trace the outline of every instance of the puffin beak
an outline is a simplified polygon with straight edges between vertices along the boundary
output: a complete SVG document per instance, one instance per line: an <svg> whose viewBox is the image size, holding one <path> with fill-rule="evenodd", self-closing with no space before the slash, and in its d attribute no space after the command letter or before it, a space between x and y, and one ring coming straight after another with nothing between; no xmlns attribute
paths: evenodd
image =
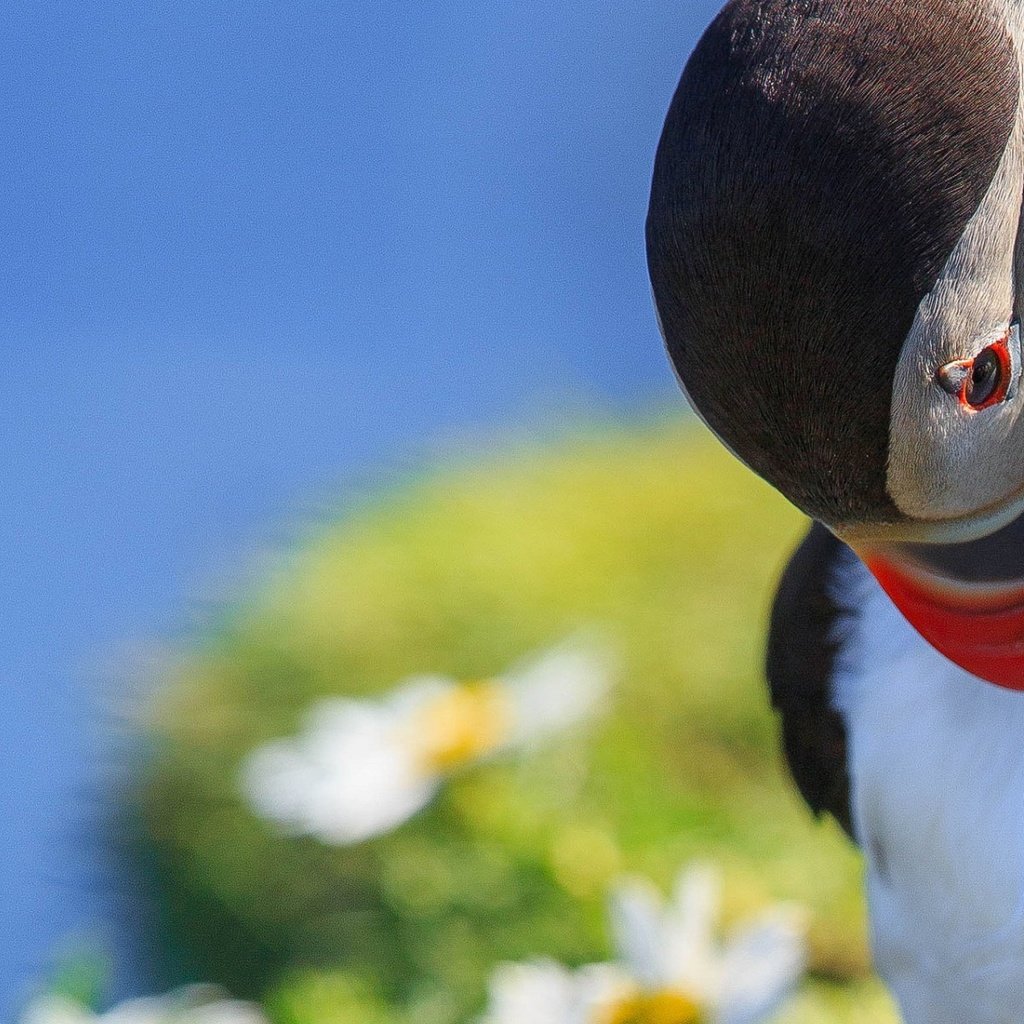
<svg viewBox="0 0 1024 1024"><path fill-rule="evenodd" d="M855 550L893 602L922 637L943 655L974 675L1005 688L1024 691L1024 516L983 539L957 544L924 544L902 543L856 546Z"/></svg>

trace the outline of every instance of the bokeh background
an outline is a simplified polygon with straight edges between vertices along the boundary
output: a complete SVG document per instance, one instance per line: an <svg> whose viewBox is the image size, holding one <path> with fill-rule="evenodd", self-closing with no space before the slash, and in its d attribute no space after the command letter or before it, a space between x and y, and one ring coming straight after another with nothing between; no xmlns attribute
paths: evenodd
<svg viewBox="0 0 1024 1024"><path fill-rule="evenodd" d="M147 989L156 975L142 933L150 922L135 878L109 850L112 803L136 756L131 727L167 652L181 649L257 578L266 560L331 515L423 465L439 466L524 436L682 412L651 310L641 239L649 175L660 124L683 63L717 4L703 0L618 5L605 3L178 3L131 6L85 0L73 5L8 4L0 33L0 124L6 143L0 167L0 438L0 729L4 770L0 801L0 1017L8 1019L65 948L96 940L112 951L113 997ZM773 566L798 527L789 523Z"/></svg>

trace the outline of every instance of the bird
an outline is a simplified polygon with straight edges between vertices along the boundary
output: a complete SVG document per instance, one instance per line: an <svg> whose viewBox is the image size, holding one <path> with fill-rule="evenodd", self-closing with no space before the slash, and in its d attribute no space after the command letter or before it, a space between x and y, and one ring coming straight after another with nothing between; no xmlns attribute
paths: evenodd
<svg viewBox="0 0 1024 1024"><path fill-rule="evenodd" d="M697 415L733 454L810 517L809 531L783 573L768 625L766 674L791 775L813 812L833 815L863 851L872 958L908 1024L1017 1024L1024 1019L1024 368L1020 321L1024 301L1024 2L1008 0L730 0L709 25L684 66L656 148L646 226L648 270L660 331L679 383Z"/></svg>

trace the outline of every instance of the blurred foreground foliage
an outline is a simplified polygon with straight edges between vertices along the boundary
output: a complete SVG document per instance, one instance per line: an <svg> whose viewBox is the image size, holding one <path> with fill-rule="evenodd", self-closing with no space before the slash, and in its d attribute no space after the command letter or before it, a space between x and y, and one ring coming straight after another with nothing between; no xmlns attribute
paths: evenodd
<svg viewBox="0 0 1024 1024"><path fill-rule="evenodd" d="M681 864L695 857L715 859L726 871L726 919L746 916L769 900L794 899L811 909L812 977L788 1019L798 1023L893 1020L868 968L859 858L833 822L814 823L784 774L762 676L763 633L774 581L805 526L800 516L690 423L607 430L476 460L409 482L318 532L221 621L202 647L177 664L152 716L153 754L138 795L144 849L158 888L167 956L177 953L182 971L265 999L275 1023L459 1024L480 1011L487 974L498 961L548 956L572 966L608 957L604 899L609 880L623 871L640 872L667 888ZM528 653L595 624L617 645L624 663L609 712L581 736L464 772L429 809L390 835L352 847L332 848L310 838L286 838L248 812L237 790L239 762L257 743L295 732L309 703L328 694L376 694L411 674L441 671L462 678L484 678Z"/></svg>

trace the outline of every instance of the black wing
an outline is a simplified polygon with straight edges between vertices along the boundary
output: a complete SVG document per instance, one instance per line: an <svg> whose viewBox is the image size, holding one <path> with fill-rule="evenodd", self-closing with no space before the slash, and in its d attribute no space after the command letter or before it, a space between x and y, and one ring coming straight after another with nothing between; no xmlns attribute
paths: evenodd
<svg viewBox="0 0 1024 1024"><path fill-rule="evenodd" d="M831 813L852 838L846 734L842 716L832 707L831 692L838 644L834 625L841 611L834 599L832 589L836 564L842 559L856 556L821 525L815 523L787 566L776 596L770 623L766 667L772 702L781 717L783 746L793 778L805 800L816 814Z"/></svg>

